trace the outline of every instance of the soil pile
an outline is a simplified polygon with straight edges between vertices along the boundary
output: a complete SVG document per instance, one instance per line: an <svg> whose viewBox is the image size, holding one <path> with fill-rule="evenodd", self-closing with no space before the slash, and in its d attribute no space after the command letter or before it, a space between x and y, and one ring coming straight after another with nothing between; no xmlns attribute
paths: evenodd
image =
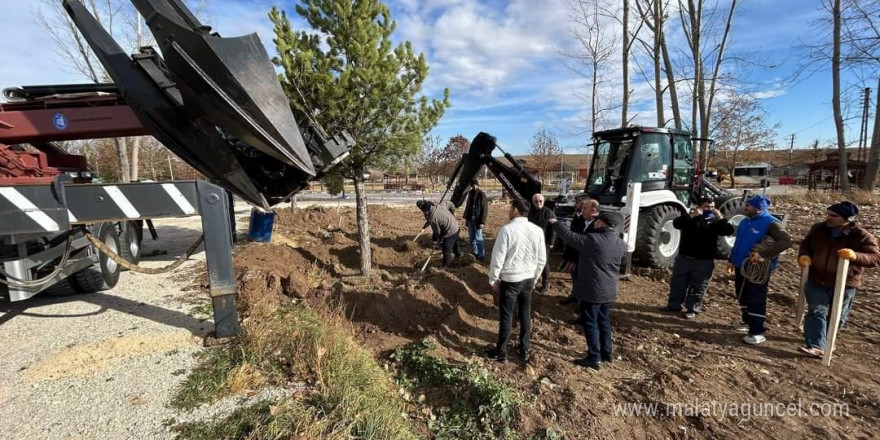
<svg viewBox="0 0 880 440"><path fill-rule="evenodd" d="M880 418L880 381L874 369L880 359L880 327L876 320L880 313L878 270L870 270L851 314L850 328L839 337L833 368L822 367L818 361L800 356L796 348L803 343L793 319L799 275L795 249L784 253L770 283L767 343L757 347L745 346L732 326L740 319L731 276L724 275L724 263L719 261L706 301L705 310L695 322L657 311L668 293L668 271L637 270L630 281L621 283L619 300L612 313L616 361L597 374L572 364L570 360L582 356L586 346L579 328L572 324L573 308L557 304L572 288L568 274L555 271L560 262L559 255L551 255L552 285L550 294L533 296L533 360L527 365L516 362L493 366L497 375L537 403L522 414L523 428L555 426L565 431L568 438L798 438L807 437L872 438ZM296 297L321 306L338 306L355 325L364 343L380 356L404 343L433 334L448 358L461 359L476 355L496 339L498 310L488 284L487 265L464 256L451 269L439 269L440 254L431 248L430 233L412 242L425 220L417 209L369 206L374 272L368 277L360 276L355 212L351 209L323 208L278 211L272 244L250 244L237 248L235 261L242 298L246 301L249 292L270 289L281 298ZM823 219L826 200L780 200L774 211L789 214L788 228L798 243L812 223ZM496 230L507 221L505 204L492 204L486 229L487 249L491 249ZM797 416L758 414L760 404L801 405ZM616 415L617 409L629 404L660 404L656 415ZM880 225L877 207L864 206L861 222L876 234ZM846 408L849 415L809 415L814 408ZM727 404L724 414L700 409L713 404ZM682 404L679 414L666 405ZM685 412L687 405L697 405L696 411ZM430 256L425 273L418 271ZM463 230L462 251L468 252ZM730 405L740 405L734 415Z"/></svg>

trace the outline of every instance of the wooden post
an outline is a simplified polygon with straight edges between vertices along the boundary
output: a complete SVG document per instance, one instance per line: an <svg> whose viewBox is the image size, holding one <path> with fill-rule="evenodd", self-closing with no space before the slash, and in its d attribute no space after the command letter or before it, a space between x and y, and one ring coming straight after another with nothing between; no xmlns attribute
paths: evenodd
<svg viewBox="0 0 880 440"><path fill-rule="evenodd" d="M798 329L802 331L806 305L806 299L805 286L808 280L809 266L802 268L799 289L799 294L796 307L796 325Z"/></svg>
<svg viewBox="0 0 880 440"><path fill-rule="evenodd" d="M822 363L825 366L830 366L832 354L838 332L842 309L844 293L846 286L847 273L849 268L849 260L840 257L837 268L837 274L832 302L832 306L829 318L827 340Z"/></svg>

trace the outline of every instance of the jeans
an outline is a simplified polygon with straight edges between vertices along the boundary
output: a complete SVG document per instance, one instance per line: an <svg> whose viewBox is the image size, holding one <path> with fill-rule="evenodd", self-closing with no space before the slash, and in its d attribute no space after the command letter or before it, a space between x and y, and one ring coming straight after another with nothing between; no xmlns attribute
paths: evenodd
<svg viewBox="0 0 880 440"><path fill-rule="evenodd" d="M441 244L442 248L443 262L443 267L448 268L452 260L460 255L460 251L458 243L458 235L456 234L451 236L450 236L443 239Z"/></svg>
<svg viewBox="0 0 880 440"><path fill-rule="evenodd" d="M482 261L485 259L485 251L483 235L483 230L477 227L480 225L468 219L467 224L469 237L469 241L471 248L473 254L477 260Z"/></svg>
<svg viewBox="0 0 880 440"><path fill-rule="evenodd" d="M805 291L808 308L805 318L804 325L804 337L806 345L810 348L814 348L825 349L827 331L834 291L834 287L824 287L809 280L805 286ZM856 290L853 286L844 288L844 309L847 302L852 303ZM842 326L845 320L842 312L841 314L840 325Z"/></svg>
<svg viewBox="0 0 880 440"><path fill-rule="evenodd" d="M612 355L612 328L610 318L610 313L611 303L599 304L582 303L580 305L581 322L583 326L589 352L587 356L588 360L592 362L597 362L604 358L610 358Z"/></svg>
<svg viewBox="0 0 880 440"><path fill-rule="evenodd" d="M500 311L499 330L497 345L497 351L502 357L506 357L508 344L513 318L514 308L518 309L518 316L520 324L519 349L521 355L527 354L530 344L531 320L531 294L534 284L534 279L528 279L517 282L510 282L500 281L499 296L499 307Z"/></svg>
<svg viewBox="0 0 880 440"><path fill-rule="evenodd" d="M711 280L714 267L714 259L697 259L679 255L675 259L672 277L670 283L670 289L667 307L679 311L683 302L688 312L700 313L703 299Z"/></svg>
<svg viewBox="0 0 880 440"><path fill-rule="evenodd" d="M749 335L764 335L765 329L764 325L766 318L766 307L768 288L768 284L755 284L748 281L737 271L735 277L735 287L742 313L742 321L749 326Z"/></svg>
<svg viewBox="0 0 880 440"><path fill-rule="evenodd" d="M842 310L840 323L840 327L844 327L847 322L848 316L850 312L856 294L856 290L853 288L851 294L847 288L844 292L844 300Z"/></svg>

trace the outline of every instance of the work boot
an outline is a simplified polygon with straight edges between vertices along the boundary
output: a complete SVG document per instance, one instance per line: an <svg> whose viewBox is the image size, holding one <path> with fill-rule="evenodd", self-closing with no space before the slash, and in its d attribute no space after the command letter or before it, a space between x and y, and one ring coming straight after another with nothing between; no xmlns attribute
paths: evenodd
<svg viewBox="0 0 880 440"><path fill-rule="evenodd" d="M528 363L531 359L531 353L527 351L525 352L520 352L519 355L519 360L523 362L524 363Z"/></svg>
<svg viewBox="0 0 880 440"><path fill-rule="evenodd" d="M613 355L609 353L610 354L605 354L601 355L601 361L608 364L613 363Z"/></svg>
<svg viewBox="0 0 880 440"><path fill-rule="evenodd" d="M507 353L502 353L496 348L489 348L484 351L484 357L491 360L501 363L507 363Z"/></svg>
<svg viewBox="0 0 880 440"><path fill-rule="evenodd" d="M601 361L592 361L586 357L584 358L580 358L573 361L574 364L587 368L594 369L592 370L598 371L601 369L602 363Z"/></svg>

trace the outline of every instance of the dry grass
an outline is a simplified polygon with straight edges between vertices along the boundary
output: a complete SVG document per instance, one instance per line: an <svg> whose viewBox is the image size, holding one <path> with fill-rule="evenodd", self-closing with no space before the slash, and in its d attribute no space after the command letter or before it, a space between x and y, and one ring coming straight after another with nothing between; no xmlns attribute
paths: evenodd
<svg viewBox="0 0 880 440"><path fill-rule="evenodd" d="M388 373L379 366L371 354L357 343L353 336L351 325L337 310L312 310L301 304L289 303L279 305L279 298L271 293L250 292L247 300L248 318L244 323L244 334L230 347L220 349L203 362L203 367L190 377L182 391L187 397L179 399L187 407L231 393L253 389L265 384L306 381L312 385L313 392L307 396L296 396L277 403L262 403L242 410L224 420L211 424L192 424L180 426L178 437L190 439L217 438L392 439L416 439L404 412L404 406ZM316 279L324 276L317 267L314 271Z"/></svg>

